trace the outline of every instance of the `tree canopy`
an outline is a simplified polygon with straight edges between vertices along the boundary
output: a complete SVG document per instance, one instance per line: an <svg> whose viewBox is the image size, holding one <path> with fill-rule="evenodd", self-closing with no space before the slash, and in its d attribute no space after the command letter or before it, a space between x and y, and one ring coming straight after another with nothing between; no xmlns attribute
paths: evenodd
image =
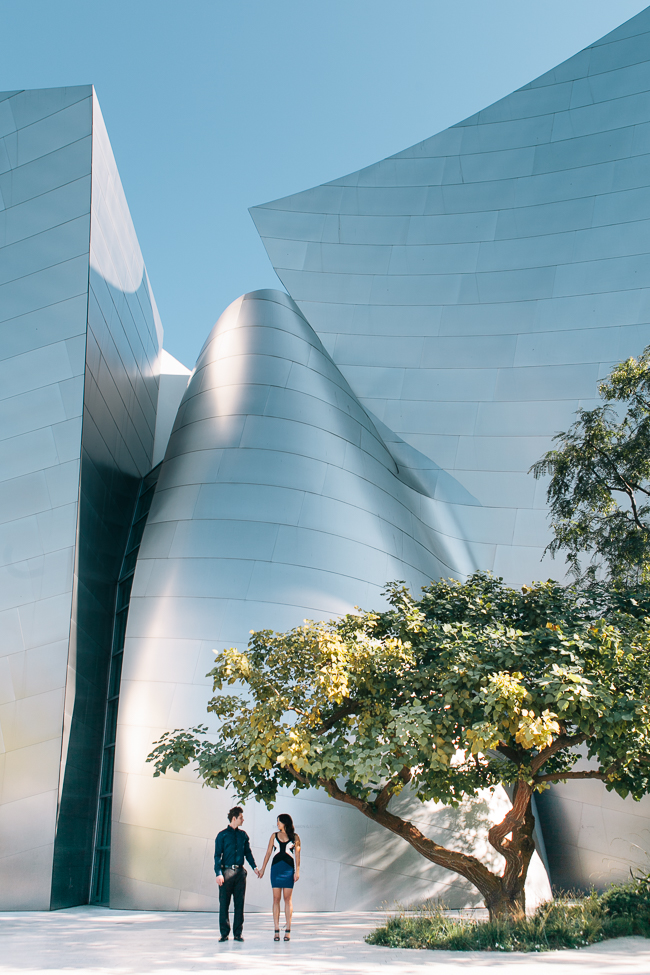
<svg viewBox="0 0 650 975"><path fill-rule="evenodd" d="M632 594L593 588L590 595L549 582L515 591L488 574L476 573L465 584L445 579L426 586L417 600L398 582L387 587L389 608L382 612L360 612L330 623L306 623L286 633L253 632L247 652L231 649L218 653L212 675L215 693L207 708L222 721L217 733L208 737L204 726L163 735L149 757L157 775L195 763L206 786L232 786L241 800L252 798L273 806L280 787L319 788L405 839L425 858L470 880L479 889L492 916L523 914L526 873L534 851L531 795L553 782L596 777L621 796L642 797L650 788L650 623L647 606ZM390 810L391 800L407 785L415 797L451 805L500 784L511 785L512 809L488 831L489 843L506 861L501 875L491 871L477 857L441 846ZM221 693L229 685L236 693Z"/></svg>
<svg viewBox="0 0 650 975"><path fill-rule="evenodd" d="M605 402L592 410L577 410L577 419L568 431L560 433L553 440L559 445L545 454L531 469L535 478L551 473L547 494L554 537L547 549L553 556L562 549L576 578L594 578L599 569L605 569L612 580L626 583L649 580L650 574L650 349L649 345L638 359L630 358L616 366L598 389Z"/></svg>

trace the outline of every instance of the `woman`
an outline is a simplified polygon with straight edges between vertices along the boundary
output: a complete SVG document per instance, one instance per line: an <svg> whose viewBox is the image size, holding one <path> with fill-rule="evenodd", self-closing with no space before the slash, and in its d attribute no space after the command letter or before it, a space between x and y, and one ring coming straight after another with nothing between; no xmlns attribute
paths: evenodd
<svg viewBox="0 0 650 975"><path fill-rule="evenodd" d="M291 815L281 813L277 818L278 831L271 835L260 874L260 879L264 874L269 859L274 852L271 868L271 882L273 893L274 941L280 942L280 923L281 895L284 894L285 916L286 924L284 942L290 941L292 910L292 896L294 883L299 880L300 858L300 838L295 832Z"/></svg>

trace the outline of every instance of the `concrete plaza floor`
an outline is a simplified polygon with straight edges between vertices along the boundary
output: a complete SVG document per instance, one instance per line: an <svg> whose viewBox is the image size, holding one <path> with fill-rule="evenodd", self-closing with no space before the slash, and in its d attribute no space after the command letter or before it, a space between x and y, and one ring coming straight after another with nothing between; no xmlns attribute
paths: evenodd
<svg viewBox="0 0 650 975"><path fill-rule="evenodd" d="M263 973L291 975L371 975L379 970L399 975L421 975L428 969L439 975L486 975L488 971L501 970L510 975L572 975L585 972L601 975L650 975L650 941L636 937L611 941L585 949L538 954L460 953L377 948L365 944L362 937L384 920L382 914L295 914L290 944L273 944L271 917L259 914L247 914L244 932L245 943L217 944L217 918L214 914L113 911L101 908L84 907L50 913L32 912L0 913L0 972L21 975L38 972L76 974L95 973L182 975L191 972L212 972L248 975Z"/></svg>

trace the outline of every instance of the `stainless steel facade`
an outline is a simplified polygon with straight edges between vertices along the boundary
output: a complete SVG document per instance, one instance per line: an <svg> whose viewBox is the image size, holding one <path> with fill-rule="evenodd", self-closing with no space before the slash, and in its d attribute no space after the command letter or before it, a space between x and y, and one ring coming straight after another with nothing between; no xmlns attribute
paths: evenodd
<svg viewBox="0 0 650 975"><path fill-rule="evenodd" d="M0 756L0 907L42 910L87 900L116 583L140 479L151 467L157 398L158 358L162 333L101 116L92 87L0 94L0 360L2 372L0 444L1 595L0 672L2 752Z"/></svg>
<svg viewBox="0 0 650 975"><path fill-rule="evenodd" d="M648 316L650 198L648 187L650 96L650 14L649 10L527 86L442 133L363 170L251 211L278 275L323 342L363 405L412 447L448 473L434 488L434 497L452 506L458 535L470 545L473 563L517 582L562 571L558 564L538 561L548 538L544 486L526 474L556 431L566 428L578 406L593 406L599 381L613 364L650 343Z"/></svg>
<svg viewBox="0 0 650 975"><path fill-rule="evenodd" d="M0 647L2 668L0 717L2 756L0 902L4 908L48 908L50 903L73 588L79 486L90 226L92 109L90 89L84 87L39 94L5 93L0 102L1 128L0 169L2 252L0 296L2 376L1 390L0 507L2 546Z"/></svg>
<svg viewBox="0 0 650 975"><path fill-rule="evenodd" d="M570 425L576 408L594 406L598 383L617 361L640 352L650 341L650 7L613 32L528 85L446 131L363 170L251 211L278 275L323 342L363 406L450 477L437 483L432 496L447 504L476 564L519 584L562 573L562 564L539 560L548 538L544 483L533 481L526 470L549 446L552 435ZM625 803L596 783L553 787L540 803L553 879L568 886L598 884L627 876L630 861L644 862L650 839L650 800Z"/></svg>
<svg viewBox="0 0 650 975"><path fill-rule="evenodd" d="M544 485L526 473L578 408L596 402L597 384L614 363L650 344L650 8L589 48L468 120L357 173L251 211L286 290L246 294L223 312L191 373L161 350L162 330L95 96L89 87L0 95L0 530L0 906L37 908L82 902L87 895L100 761L113 762L113 739L102 735L111 642L120 661L126 602L114 603L117 578L130 589L113 776L101 784L112 805L112 839L102 831L101 856L111 851L112 906L210 911L217 906L211 843L234 797L223 790L203 790L191 771L155 781L144 759L161 732L203 721L214 649L246 645L251 628L282 628L380 603L385 581L399 577L415 588L433 577L489 569L518 584L564 571L560 563L539 562L548 537ZM282 799L304 839L301 909L359 909L442 894L452 906L470 903L475 893L348 809L317 793ZM539 802L551 878L570 887L620 879L649 847L650 801L624 802L590 782L550 789ZM402 806L432 834L490 856L475 839L507 800L499 793L456 812L430 804ZM262 855L275 815L250 803L246 818L257 854ZM130 587L143 517L131 527L131 556L122 561L136 496L150 496L160 471ZM548 878L538 857L530 882L532 900L549 892ZM248 907L266 910L269 891L253 884Z"/></svg>
<svg viewBox="0 0 650 975"><path fill-rule="evenodd" d="M111 858L111 906L171 910L216 910L218 901L213 869L214 835L233 799L226 790L203 790L191 773L154 780L145 757L162 731L203 721L211 687L205 676L213 661L215 648L233 645L245 648L252 628L284 630L308 618L328 618L359 605L377 606L386 580L400 578L417 587L449 570L448 554L437 538L435 504L407 482L416 482L413 471L401 473L386 443L294 302L282 292L260 291L236 300L221 317L204 346L179 409L141 545L132 591L124 654L116 757ZM441 894L455 906L473 902L477 895L458 878L432 866L383 830L319 792L300 797L284 796L281 805L292 812L304 843L299 894L301 909L332 910L378 907L387 895L404 900ZM470 813L413 804L412 815L460 843L467 842L473 823L506 797L485 797ZM245 814L256 855L262 858L275 815L249 803ZM268 887L250 882L248 909L267 909ZM532 886L549 891L541 864L537 862Z"/></svg>

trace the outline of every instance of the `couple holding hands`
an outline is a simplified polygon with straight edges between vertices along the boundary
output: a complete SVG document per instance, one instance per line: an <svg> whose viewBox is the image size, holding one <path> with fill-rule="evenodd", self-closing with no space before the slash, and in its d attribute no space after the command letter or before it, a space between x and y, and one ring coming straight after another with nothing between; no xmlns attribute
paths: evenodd
<svg viewBox="0 0 650 975"><path fill-rule="evenodd" d="M230 933L229 910L231 897L234 901L233 935L235 941L243 942L244 901L246 886L246 872L244 868L244 860L248 861L258 878L262 879L269 859L273 853L270 875L273 897L274 941L280 942L279 923L282 893L284 897L286 927L283 941L290 941L293 885L299 879L300 857L300 838L295 832L291 815L281 813L277 818L277 831L271 835L261 870L257 868L251 849L248 834L241 829L244 819L242 807L235 806L228 813L229 825L217 835L215 842L215 867L216 881L219 887L219 919L221 942L227 941Z"/></svg>

